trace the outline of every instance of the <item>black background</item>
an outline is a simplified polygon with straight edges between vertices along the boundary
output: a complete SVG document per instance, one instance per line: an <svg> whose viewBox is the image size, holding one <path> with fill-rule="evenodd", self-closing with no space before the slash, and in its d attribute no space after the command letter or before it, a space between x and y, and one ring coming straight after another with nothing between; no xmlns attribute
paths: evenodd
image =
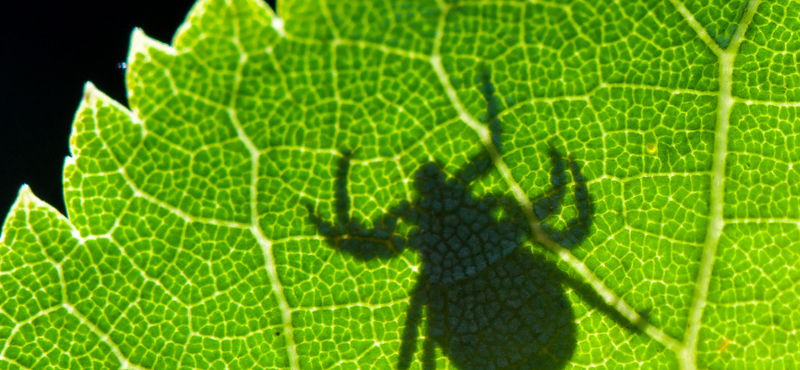
<svg viewBox="0 0 800 370"><path fill-rule="evenodd" d="M168 44L193 5L195 0L140 0L132 1L80 0L51 2L6 1L0 2L0 221L4 219L21 185L28 184L37 196L64 213L65 209L62 186L62 171L65 157L69 155L68 144L72 121L81 99L84 83L90 81L106 94L127 106L124 77L124 71L118 64L126 61L131 33L135 27L141 28L150 37ZM267 1L274 9L274 1Z"/></svg>

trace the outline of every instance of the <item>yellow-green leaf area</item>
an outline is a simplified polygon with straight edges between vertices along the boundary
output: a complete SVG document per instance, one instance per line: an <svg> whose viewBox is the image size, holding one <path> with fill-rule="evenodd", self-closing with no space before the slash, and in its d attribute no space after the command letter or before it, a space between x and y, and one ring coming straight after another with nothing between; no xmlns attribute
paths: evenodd
<svg viewBox="0 0 800 370"><path fill-rule="evenodd" d="M67 215L60 215L24 185L4 222L0 239L0 369L224 369L530 369L635 368L676 369L789 368L798 363L797 266L800 249L800 125L798 115L800 7L797 2L597 1L279 1L276 12L259 0L199 0L169 45L133 31L126 77L129 106L120 105L88 83L75 117L63 178Z"/></svg>

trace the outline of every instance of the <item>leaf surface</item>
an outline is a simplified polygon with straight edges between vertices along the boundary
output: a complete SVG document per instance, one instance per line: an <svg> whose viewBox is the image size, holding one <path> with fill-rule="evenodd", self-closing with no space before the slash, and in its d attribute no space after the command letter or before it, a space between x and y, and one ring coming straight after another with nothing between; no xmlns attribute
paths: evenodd
<svg viewBox="0 0 800 370"><path fill-rule="evenodd" d="M279 368L283 369L418 368L433 361L437 368L730 368L790 367L798 363L800 218L800 62L800 3L759 1L521 2L408 1L282 1L277 15L259 0L200 0L169 47L134 30L126 78L131 108L122 107L88 84L74 122L63 178L68 217L62 216L23 187L4 224L0 241L0 368ZM497 230L522 219L525 242L462 282L424 285L428 263L412 236L422 221L401 217L394 235L409 239L409 247L375 259L341 248L338 241L313 221L341 219L342 190L347 194L348 216L364 230L379 230L407 204L420 209L427 190L414 180L434 164L444 180L437 189L462 189L453 183L482 155L491 157L491 171L468 185L465 198L510 200L492 214ZM590 232L568 250L546 230L566 230L581 212L580 184L585 182L593 209ZM558 214L538 220L536 203L557 191L555 151L581 170L565 176L569 183ZM343 172L343 151L353 151Z"/></svg>

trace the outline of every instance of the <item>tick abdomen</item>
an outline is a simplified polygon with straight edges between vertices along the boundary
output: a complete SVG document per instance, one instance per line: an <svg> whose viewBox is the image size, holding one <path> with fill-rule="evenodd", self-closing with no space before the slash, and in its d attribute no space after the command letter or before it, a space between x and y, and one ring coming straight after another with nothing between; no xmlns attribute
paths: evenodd
<svg viewBox="0 0 800 370"><path fill-rule="evenodd" d="M456 367L462 370L541 369L559 368L574 350L574 317L560 283L559 273L551 264L523 249L515 249L512 253L475 276L449 285L431 285L427 301L430 310L428 314L429 335L442 349Z"/></svg>

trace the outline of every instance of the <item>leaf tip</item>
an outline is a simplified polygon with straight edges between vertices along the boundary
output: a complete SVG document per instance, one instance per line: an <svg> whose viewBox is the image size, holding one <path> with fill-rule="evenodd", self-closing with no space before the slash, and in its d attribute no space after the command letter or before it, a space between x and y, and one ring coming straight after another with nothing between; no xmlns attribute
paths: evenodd
<svg viewBox="0 0 800 370"><path fill-rule="evenodd" d="M19 203L24 204L33 203L39 200L33 193L28 184L23 184L20 188L18 192L17 200L12 208L14 208Z"/></svg>
<svg viewBox="0 0 800 370"><path fill-rule="evenodd" d="M58 211L45 201L41 199L33 193L32 189L27 184L23 184L18 192L17 198L12 206L12 210L18 207L28 208L41 207L46 208L51 211L57 213L60 217L61 215Z"/></svg>
<svg viewBox="0 0 800 370"><path fill-rule="evenodd" d="M84 87L82 105L86 108L92 109L97 101L102 101L104 104L113 106L117 109L128 114L135 123L139 121L133 116L131 116L131 111L127 108L98 89L91 81L87 81Z"/></svg>
<svg viewBox="0 0 800 370"><path fill-rule="evenodd" d="M149 59L149 49L153 48L170 55L176 55L175 49L170 46L165 44L146 35L144 31L141 28L137 27L132 32L127 64L129 68L134 65L135 58L137 54L142 54L147 59Z"/></svg>
<svg viewBox="0 0 800 370"><path fill-rule="evenodd" d="M45 203L35 195L27 184L23 184L19 189L17 197L9 210L6 220L10 217L14 210L21 209L30 208L29 205L39 205Z"/></svg>
<svg viewBox="0 0 800 370"><path fill-rule="evenodd" d="M137 53L147 54L145 46L148 38L142 29L136 26L132 32L129 53L127 62L129 67L132 64L134 57Z"/></svg>
<svg viewBox="0 0 800 370"><path fill-rule="evenodd" d="M87 81L84 86L83 93L83 104L90 106L92 106L98 98L98 94L102 94L91 81Z"/></svg>
<svg viewBox="0 0 800 370"><path fill-rule="evenodd" d="M65 222L69 223L68 219L57 210L45 201L37 197L28 185L29 184L23 184L19 189L17 197L8 212L2 224L0 224L0 244L5 243L6 232L9 228L12 217L17 211L28 213L36 208L40 211L44 211L48 214Z"/></svg>
<svg viewBox="0 0 800 370"><path fill-rule="evenodd" d="M6 233L9 229L11 220L15 210L24 209L27 204L38 201L38 200L27 184L23 184L19 190L16 198L2 220L0 224L0 245L4 245L6 238Z"/></svg>

